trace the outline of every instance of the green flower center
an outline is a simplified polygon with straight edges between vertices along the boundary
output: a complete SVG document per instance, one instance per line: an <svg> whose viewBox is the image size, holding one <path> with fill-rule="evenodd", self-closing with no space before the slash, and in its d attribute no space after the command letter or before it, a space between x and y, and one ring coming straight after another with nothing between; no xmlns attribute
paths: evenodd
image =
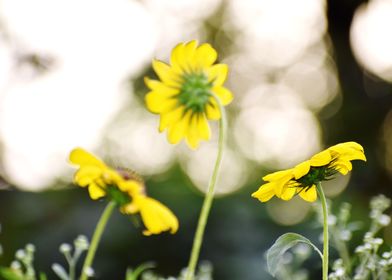
<svg viewBox="0 0 392 280"><path fill-rule="evenodd" d="M183 77L183 83L178 98L181 104L185 106L187 110L191 110L194 112L203 112L207 103L208 103L210 95L210 90L212 87L212 82L209 82L207 76L203 73L193 73L189 74L185 74Z"/></svg>
<svg viewBox="0 0 392 280"><path fill-rule="evenodd" d="M113 185L108 185L105 190L109 199L115 202L119 206L123 206L131 202L131 198L128 194L121 191L117 186Z"/></svg>
<svg viewBox="0 0 392 280"><path fill-rule="evenodd" d="M337 171L333 169L326 165L327 166L315 167L311 167L308 173L304 176L296 180L300 183L306 188L310 187L315 184L322 181L329 180L330 180L332 175L333 176L336 172Z"/></svg>

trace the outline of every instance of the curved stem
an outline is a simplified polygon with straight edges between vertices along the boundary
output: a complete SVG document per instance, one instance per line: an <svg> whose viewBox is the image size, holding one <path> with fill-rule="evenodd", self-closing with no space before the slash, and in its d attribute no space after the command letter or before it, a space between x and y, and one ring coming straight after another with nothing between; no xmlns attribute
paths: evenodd
<svg viewBox="0 0 392 280"><path fill-rule="evenodd" d="M317 191L321 201L323 213L323 257L322 274L322 278L323 280L327 280L328 278L328 272L329 248L328 227L328 211L326 199L323 190L321 186L321 181L316 184Z"/></svg>
<svg viewBox="0 0 392 280"><path fill-rule="evenodd" d="M96 251L104 230L109 219L116 205L116 203L112 201L110 202L109 202L101 216L95 229L89 249L83 265L80 280L87 280L89 276L87 272L89 268L91 268Z"/></svg>
<svg viewBox="0 0 392 280"><path fill-rule="evenodd" d="M212 96L216 101L219 107L221 113L221 117L219 123L219 131L218 150L216 159L213 171L206 194L202 207L201 212L199 218L189 262L186 275L185 280L193 280L198 259L205 229L211 207L213 201L215 188L223 154L224 142L225 137L226 133L226 118L225 111L220 101L216 96L212 95Z"/></svg>

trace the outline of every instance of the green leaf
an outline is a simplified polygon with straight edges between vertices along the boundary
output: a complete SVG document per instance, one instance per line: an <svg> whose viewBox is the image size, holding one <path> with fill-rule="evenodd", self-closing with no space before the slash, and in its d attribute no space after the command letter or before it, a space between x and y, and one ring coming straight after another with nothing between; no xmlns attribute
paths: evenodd
<svg viewBox="0 0 392 280"><path fill-rule="evenodd" d="M47 277L45 273L44 272L40 272L39 275L39 280L47 280Z"/></svg>
<svg viewBox="0 0 392 280"><path fill-rule="evenodd" d="M290 249L299 243L304 243L310 245L320 256L323 260L323 256L320 251L310 240L299 234L293 233L286 233L279 237L267 252L267 262L268 270L271 275L275 277L276 274L279 269L283 254Z"/></svg>
<svg viewBox="0 0 392 280"><path fill-rule="evenodd" d="M151 262L150 262L139 265L135 270L128 268L126 274L126 280L137 280L137 279L141 274L143 272L146 270L150 269L155 267L155 264Z"/></svg>
<svg viewBox="0 0 392 280"><path fill-rule="evenodd" d="M23 275L22 275L14 270L10 268L6 267L0 267L0 279L9 280L23 280Z"/></svg>

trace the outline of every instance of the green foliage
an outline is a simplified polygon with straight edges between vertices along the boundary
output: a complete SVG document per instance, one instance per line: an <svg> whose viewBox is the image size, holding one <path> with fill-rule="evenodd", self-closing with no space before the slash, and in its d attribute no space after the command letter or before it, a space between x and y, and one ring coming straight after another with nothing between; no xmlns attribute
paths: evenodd
<svg viewBox="0 0 392 280"><path fill-rule="evenodd" d="M148 263L142 264L137 267L133 270L129 268L127 270L126 275L126 279L124 280L137 280L140 275L145 271L149 269L151 269L155 267L155 264L150 262Z"/></svg>
<svg viewBox="0 0 392 280"><path fill-rule="evenodd" d="M391 200L387 198L382 194L371 199L369 216L370 220L369 226L366 230L361 243L356 245L354 252L350 252L349 248L354 244L352 244L353 237L359 234L359 230L365 223L362 221L350 221L352 206L346 202L339 205L337 214L330 213L329 218L329 228L332 244L339 257L333 261L332 270L328 277L329 280L392 280L392 247L383 246L385 241L378 236L381 230L390 224L391 218L384 212L391 206ZM301 265L311 254L298 254L298 243L303 243L311 246L316 249L310 242L303 241L304 237L290 233L281 236L269 250L267 256L268 267L271 274L275 275L277 279L309 280L309 273ZM318 214L318 221L322 226L322 216L318 207L315 209Z"/></svg>
<svg viewBox="0 0 392 280"><path fill-rule="evenodd" d="M186 275L186 268L181 271L179 276L175 277L171 276L167 277L162 276L152 271L145 271L141 276L141 280L184 280ZM212 273L213 275L213 269L212 265L208 262L202 262L199 266L197 271L194 277L194 280L212 280L213 278Z"/></svg>
<svg viewBox="0 0 392 280"><path fill-rule="evenodd" d="M319 250L310 240L299 234L293 233L286 233L279 237L276 241L267 252L267 263L268 269L271 275L275 276L280 269L282 264L283 256L287 251L295 246L300 243L306 244L310 246L320 255L321 259L323 258L322 254Z"/></svg>

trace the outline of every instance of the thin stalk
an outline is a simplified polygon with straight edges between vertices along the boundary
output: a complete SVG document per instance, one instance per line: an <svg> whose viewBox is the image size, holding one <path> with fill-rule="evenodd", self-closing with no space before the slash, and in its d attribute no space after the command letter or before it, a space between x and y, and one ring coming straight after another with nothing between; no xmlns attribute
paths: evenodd
<svg viewBox="0 0 392 280"><path fill-rule="evenodd" d="M75 261L73 260L72 259L70 263L69 261L69 279L71 280L75 280Z"/></svg>
<svg viewBox="0 0 392 280"><path fill-rule="evenodd" d="M334 244L335 243L337 251L342 259L347 272L350 273L351 269L351 264L350 255L345 242L341 240L337 237L338 235L336 231L335 231L333 227L331 227L331 231Z"/></svg>
<svg viewBox="0 0 392 280"><path fill-rule="evenodd" d="M323 213L323 257L322 274L322 278L323 280L327 280L328 278L328 268L329 252L329 248L328 227L328 211L326 199L321 185L321 181L316 184L317 191L321 201Z"/></svg>
<svg viewBox="0 0 392 280"><path fill-rule="evenodd" d="M199 218L189 262L186 275L185 280L193 280L202 242L205 229L209 214L212 204L214 196L215 188L223 154L224 142L225 137L226 133L226 118L225 111L220 101L216 96L212 95L216 101L219 107L221 113L221 117L219 123L219 129L218 150L216 159L213 171L206 194L202 207L201 212Z"/></svg>
<svg viewBox="0 0 392 280"><path fill-rule="evenodd" d="M80 280L87 280L89 276L86 272L90 268L91 268L96 251L104 230L109 219L113 211L116 206L116 202L110 201L112 202L109 202L105 209L100 218L95 229L89 249L83 265Z"/></svg>

